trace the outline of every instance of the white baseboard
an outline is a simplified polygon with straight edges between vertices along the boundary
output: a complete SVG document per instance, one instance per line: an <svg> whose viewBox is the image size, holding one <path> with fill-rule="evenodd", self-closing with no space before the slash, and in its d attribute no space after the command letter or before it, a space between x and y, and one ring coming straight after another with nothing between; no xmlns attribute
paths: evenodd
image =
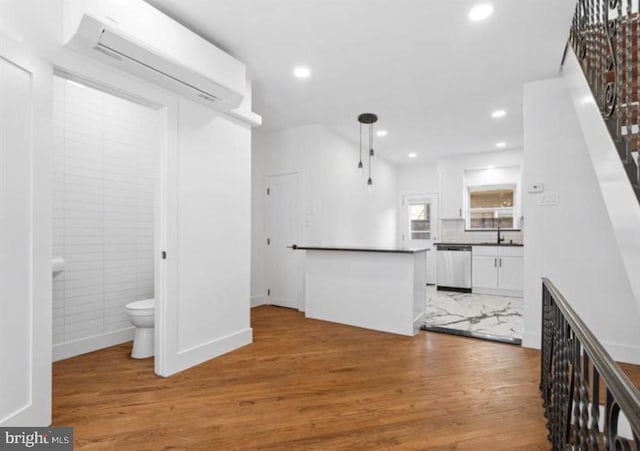
<svg viewBox="0 0 640 451"><path fill-rule="evenodd" d="M413 334L416 335L424 324L426 312L422 312L414 319L413 324Z"/></svg>
<svg viewBox="0 0 640 451"><path fill-rule="evenodd" d="M522 347L537 349L540 349L541 345L541 335L538 333L524 331L522 339Z"/></svg>
<svg viewBox="0 0 640 451"><path fill-rule="evenodd" d="M605 341L601 341L606 351L610 354L614 361L633 364L640 364L640 347L638 346L615 343ZM541 336L539 333L525 332L523 333L522 346L524 347L536 349L540 349L541 345Z"/></svg>
<svg viewBox="0 0 640 451"><path fill-rule="evenodd" d="M603 341L602 344L606 350L616 362L620 362L634 364L640 364L640 347L636 346L613 343Z"/></svg>
<svg viewBox="0 0 640 451"><path fill-rule="evenodd" d="M500 296L519 297L523 297L523 291L509 290L498 289L480 288L473 288L471 293L480 294L493 295Z"/></svg>
<svg viewBox="0 0 640 451"><path fill-rule="evenodd" d="M121 329L111 332L55 345L52 348L52 359L54 362L112 346L127 342L133 340L135 328L130 326L129 328Z"/></svg>
<svg viewBox="0 0 640 451"><path fill-rule="evenodd" d="M251 308L267 304L267 298L266 294L261 294L259 295L251 296Z"/></svg>

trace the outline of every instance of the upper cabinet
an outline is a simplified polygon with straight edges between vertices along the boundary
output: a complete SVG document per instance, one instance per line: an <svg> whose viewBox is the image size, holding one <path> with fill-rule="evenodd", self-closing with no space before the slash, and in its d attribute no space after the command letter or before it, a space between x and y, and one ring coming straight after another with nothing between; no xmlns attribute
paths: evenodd
<svg viewBox="0 0 640 451"><path fill-rule="evenodd" d="M518 228L518 220L522 214L520 206L520 190L522 151L518 150L505 151L456 156L437 161L437 167L440 197L440 219L467 219L470 190L494 189L509 187L513 192L510 206L511 212L503 205L482 209L475 208L474 214L476 218L495 215L497 220L502 215L509 213L512 217L513 223L509 226L500 226L508 228ZM467 220L465 228L483 228L490 229L494 227L468 227L472 225L477 225L477 220L471 224ZM488 224L492 221L480 221L484 224ZM493 222L506 222L502 220Z"/></svg>
<svg viewBox="0 0 640 451"><path fill-rule="evenodd" d="M439 168L440 200L440 219L460 219L464 218L463 196L463 176L464 172L462 168L445 166Z"/></svg>

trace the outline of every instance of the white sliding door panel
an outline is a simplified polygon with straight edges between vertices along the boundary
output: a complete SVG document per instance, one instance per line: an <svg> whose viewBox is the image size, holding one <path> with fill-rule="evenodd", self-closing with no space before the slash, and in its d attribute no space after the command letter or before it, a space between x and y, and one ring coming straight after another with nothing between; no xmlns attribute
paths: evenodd
<svg viewBox="0 0 640 451"><path fill-rule="evenodd" d="M50 170L52 69L20 45L14 43L0 32L0 363L0 426L45 426L51 423L51 189Z"/></svg>
<svg viewBox="0 0 640 451"><path fill-rule="evenodd" d="M167 154L167 244L166 293L164 311L159 315L164 333L160 349L162 361L158 373L167 376L252 342L250 323L250 219L251 130L248 126L227 118L203 106L181 99L179 103L177 146Z"/></svg>

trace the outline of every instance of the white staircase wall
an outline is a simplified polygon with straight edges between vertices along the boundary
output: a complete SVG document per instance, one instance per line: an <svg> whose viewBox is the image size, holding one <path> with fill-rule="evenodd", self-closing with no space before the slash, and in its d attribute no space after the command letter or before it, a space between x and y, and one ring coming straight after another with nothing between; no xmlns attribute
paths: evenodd
<svg viewBox="0 0 640 451"><path fill-rule="evenodd" d="M639 209L610 139L600 117L600 124L591 124L591 137L584 134L569 85L569 73L555 78L526 85L524 91L524 180L523 209L525 216L525 303L523 344L528 347L540 347L541 289L541 277L549 277L606 348L615 360L640 364L640 327L633 278L629 277L631 260L624 259L626 251L621 244L618 230L611 215L611 201L629 210ZM602 168L592 162L590 155L592 146L606 146L612 160L619 162L617 170L608 168L608 181L601 180ZM527 186L541 182L544 186L543 193L527 193ZM636 233L640 235L640 216L637 217ZM612 201L610 197L616 195L617 199ZM635 267L640 268L640 261Z"/></svg>
<svg viewBox="0 0 640 451"><path fill-rule="evenodd" d="M592 162L611 223L618 248L624 264L639 312L640 312L640 254L640 205L632 188L613 142L604 122L601 114L573 51L569 50L564 66L563 76L569 91L586 144L587 153Z"/></svg>

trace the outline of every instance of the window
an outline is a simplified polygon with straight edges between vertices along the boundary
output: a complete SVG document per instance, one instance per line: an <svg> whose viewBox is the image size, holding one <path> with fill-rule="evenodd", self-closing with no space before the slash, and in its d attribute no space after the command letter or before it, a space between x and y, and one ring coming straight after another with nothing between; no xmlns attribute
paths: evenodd
<svg viewBox="0 0 640 451"><path fill-rule="evenodd" d="M417 203L409 203L410 234L411 240L427 240L431 239L431 206L429 202L421 202Z"/></svg>
<svg viewBox="0 0 640 451"><path fill-rule="evenodd" d="M516 189L516 185L495 185L491 186L468 187L468 200L467 229L495 229L499 228L510 229L517 228L516 219L515 193Z"/></svg>

